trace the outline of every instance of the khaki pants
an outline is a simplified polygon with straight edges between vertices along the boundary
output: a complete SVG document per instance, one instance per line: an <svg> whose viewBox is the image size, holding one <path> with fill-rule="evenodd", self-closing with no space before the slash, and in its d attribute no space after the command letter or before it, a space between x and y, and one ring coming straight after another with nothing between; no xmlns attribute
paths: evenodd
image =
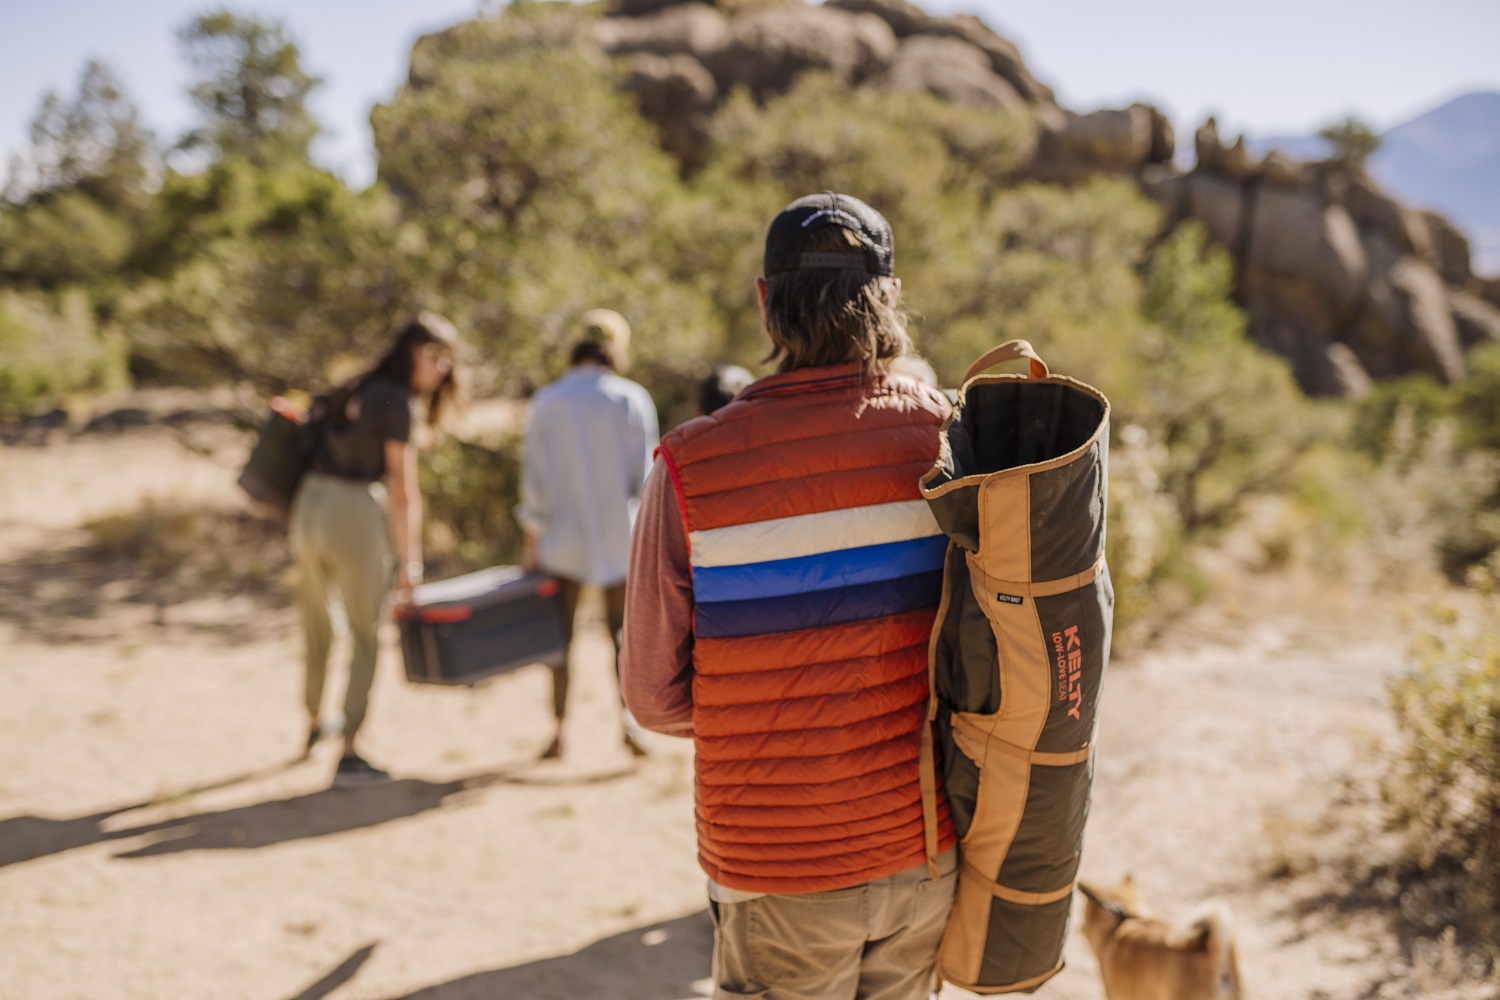
<svg viewBox="0 0 1500 1000"><path fill-rule="evenodd" d="M297 599L304 629L306 670L305 703L311 719L319 719L333 634L329 609L330 587L337 589L346 615L353 646L344 706L344 738L351 741L364 722L378 651L377 629L391 584L393 568L387 518L379 496L382 486L308 473L299 489L291 511L290 542L298 573Z"/></svg>
<svg viewBox="0 0 1500 1000"><path fill-rule="evenodd" d="M950 850L939 859L940 877L931 880L925 864L852 888L799 895L764 895L741 902L710 902L715 928L713 967L716 1000L928 1000L933 990L935 959L953 900L957 875L957 853Z"/></svg>

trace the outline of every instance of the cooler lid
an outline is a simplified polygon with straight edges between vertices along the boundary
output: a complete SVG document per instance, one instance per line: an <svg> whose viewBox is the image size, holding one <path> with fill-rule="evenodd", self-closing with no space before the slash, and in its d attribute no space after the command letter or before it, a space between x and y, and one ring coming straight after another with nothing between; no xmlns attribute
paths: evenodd
<svg viewBox="0 0 1500 1000"><path fill-rule="evenodd" d="M421 584L413 589L413 601L417 606L424 607L456 603L466 603L489 597L526 579L528 575L519 566L497 566L444 580ZM527 585L546 578L534 577Z"/></svg>

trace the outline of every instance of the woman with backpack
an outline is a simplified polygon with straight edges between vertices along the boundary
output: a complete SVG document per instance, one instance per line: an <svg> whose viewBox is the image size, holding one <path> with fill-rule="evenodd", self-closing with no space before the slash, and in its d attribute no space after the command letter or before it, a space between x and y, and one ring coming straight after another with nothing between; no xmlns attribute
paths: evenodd
<svg viewBox="0 0 1500 1000"><path fill-rule="evenodd" d="M303 624L306 658L306 702L310 723L306 749L311 750L322 732L320 713L333 634L329 603L332 589L337 591L345 613L353 646L344 705L343 752L333 780L335 788L378 782L389 776L356 753L355 740L365 717L378 652L377 629L386 600L393 590L396 603L410 603L413 587L422 581L422 501L418 489L413 424L418 403L427 426L435 429L455 396L456 331L448 319L424 311L399 331L387 352L368 372L341 386L315 408L316 429L311 463L292 504L289 539L298 573L297 597Z"/></svg>

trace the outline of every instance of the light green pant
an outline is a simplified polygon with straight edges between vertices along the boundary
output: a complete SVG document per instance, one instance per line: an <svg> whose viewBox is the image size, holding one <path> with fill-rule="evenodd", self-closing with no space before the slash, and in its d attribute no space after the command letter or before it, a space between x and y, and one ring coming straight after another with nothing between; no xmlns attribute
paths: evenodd
<svg viewBox="0 0 1500 1000"><path fill-rule="evenodd" d="M308 473L299 489L291 511L290 542L298 574L297 596L304 629L306 661L306 706L312 720L319 719L333 634L329 607L330 587L336 588L345 611L353 646L344 707L346 740L352 740L364 721L378 653L377 631L394 572L387 518L381 499L384 487Z"/></svg>

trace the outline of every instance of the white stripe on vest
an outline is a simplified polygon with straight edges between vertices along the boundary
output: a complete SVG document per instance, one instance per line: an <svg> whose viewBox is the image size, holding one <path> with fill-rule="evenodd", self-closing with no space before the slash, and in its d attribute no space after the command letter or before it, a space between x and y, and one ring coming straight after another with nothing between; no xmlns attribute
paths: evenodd
<svg viewBox="0 0 1500 1000"><path fill-rule="evenodd" d="M740 565L821 554L851 548L923 538L942 534L926 500L910 500L834 510L690 532L691 565L699 568Z"/></svg>

